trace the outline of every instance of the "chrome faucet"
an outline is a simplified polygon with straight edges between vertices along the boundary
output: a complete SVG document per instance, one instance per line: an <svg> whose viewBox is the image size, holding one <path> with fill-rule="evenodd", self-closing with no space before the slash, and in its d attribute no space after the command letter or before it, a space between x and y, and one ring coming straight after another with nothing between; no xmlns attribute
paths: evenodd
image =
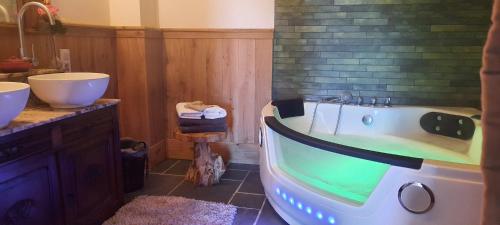
<svg viewBox="0 0 500 225"><path fill-rule="evenodd" d="M343 91L339 96L335 96L323 98L320 99L320 102L327 103L335 103L350 104L353 98L352 94L350 92L346 91Z"/></svg>
<svg viewBox="0 0 500 225"><path fill-rule="evenodd" d="M23 17L27 9L32 6L38 7L45 11L48 17L50 25L55 25L55 21L52 15L49 10L44 4L37 2L28 2L21 7L18 13L17 19L19 35L20 47L20 57L23 59L27 60L34 61L34 51L32 48L32 54L33 54L32 58L27 57L25 53L24 44L24 30Z"/></svg>
<svg viewBox="0 0 500 225"><path fill-rule="evenodd" d="M377 98L376 97L372 97L371 100L370 104L371 103L370 105L373 107L376 106L377 102Z"/></svg>
<svg viewBox="0 0 500 225"><path fill-rule="evenodd" d="M387 97L385 100L384 105L386 107L391 107L392 106L391 101L391 97Z"/></svg>
<svg viewBox="0 0 500 225"><path fill-rule="evenodd" d="M357 98L357 104L358 106L362 106L363 104L363 97L359 96Z"/></svg>
<svg viewBox="0 0 500 225"><path fill-rule="evenodd" d="M340 101L340 97L334 96L330 97L326 97L321 99L320 102L325 103L335 103Z"/></svg>
<svg viewBox="0 0 500 225"><path fill-rule="evenodd" d="M352 102L353 98L352 93L348 91L343 91L340 96L341 102L343 104L350 104Z"/></svg>

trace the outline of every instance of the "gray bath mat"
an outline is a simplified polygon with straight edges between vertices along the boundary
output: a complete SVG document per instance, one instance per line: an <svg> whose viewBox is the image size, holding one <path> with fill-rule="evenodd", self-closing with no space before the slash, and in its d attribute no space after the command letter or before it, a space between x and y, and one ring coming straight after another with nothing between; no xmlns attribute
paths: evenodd
<svg viewBox="0 0 500 225"><path fill-rule="evenodd" d="M124 206L111 218L106 221L103 225L232 225L236 212L236 207L231 205L202 201L180 197L168 196L140 196Z"/></svg>

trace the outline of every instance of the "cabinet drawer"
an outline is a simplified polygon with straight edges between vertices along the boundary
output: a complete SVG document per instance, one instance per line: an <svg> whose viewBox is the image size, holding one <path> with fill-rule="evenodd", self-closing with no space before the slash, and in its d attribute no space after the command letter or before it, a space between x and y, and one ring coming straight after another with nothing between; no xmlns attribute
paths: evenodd
<svg viewBox="0 0 500 225"><path fill-rule="evenodd" d="M12 136L7 139L0 139L0 165L1 165L7 162L16 160L36 153L50 150L52 148L51 129L47 127L47 128L38 129L28 132L23 132Z"/></svg>
<svg viewBox="0 0 500 225"><path fill-rule="evenodd" d="M62 140L64 145L81 142L90 138L92 139L96 138L105 137L114 129L114 122L113 111L108 109L104 109L82 115L77 118L68 120L61 123Z"/></svg>

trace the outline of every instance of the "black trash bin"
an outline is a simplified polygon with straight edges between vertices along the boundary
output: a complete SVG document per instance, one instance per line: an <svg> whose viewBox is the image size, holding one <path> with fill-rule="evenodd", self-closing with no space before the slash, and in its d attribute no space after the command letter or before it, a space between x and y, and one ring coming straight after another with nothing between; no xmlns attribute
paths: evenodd
<svg viewBox="0 0 500 225"><path fill-rule="evenodd" d="M128 193L142 189L144 185L144 176L148 171L148 149L146 143L128 138L123 138L120 142L121 153L122 157L123 178L124 188L124 192Z"/></svg>

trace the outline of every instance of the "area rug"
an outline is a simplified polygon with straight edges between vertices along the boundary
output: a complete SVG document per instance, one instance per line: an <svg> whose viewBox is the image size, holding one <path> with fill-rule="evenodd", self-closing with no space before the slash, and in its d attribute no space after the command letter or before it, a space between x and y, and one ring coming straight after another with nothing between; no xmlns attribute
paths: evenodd
<svg viewBox="0 0 500 225"><path fill-rule="evenodd" d="M180 197L168 196L139 196L132 201L121 208L114 216L102 224L105 225L232 225L236 213L236 207L228 204L208 202Z"/></svg>

